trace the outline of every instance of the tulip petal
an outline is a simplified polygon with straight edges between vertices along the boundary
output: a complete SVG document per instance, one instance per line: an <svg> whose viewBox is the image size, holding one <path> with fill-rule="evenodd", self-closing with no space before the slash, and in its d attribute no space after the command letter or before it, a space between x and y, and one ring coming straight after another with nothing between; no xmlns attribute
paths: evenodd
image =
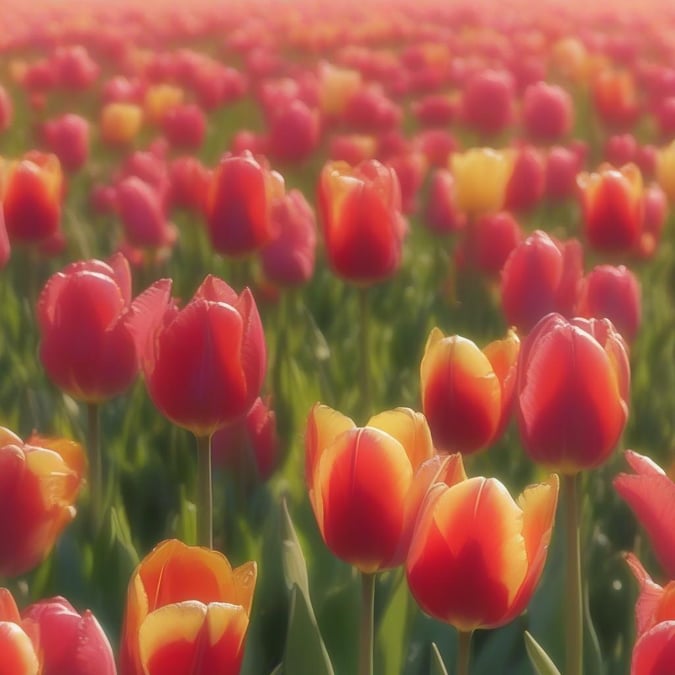
<svg viewBox="0 0 675 675"><path fill-rule="evenodd" d="M631 665L631 675L669 675L672 671L672 666L675 661L675 621L666 621L656 625L641 636L634 647Z"/></svg>
<svg viewBox="0 0 675 675"><path fill-rule="evenodd" d="M5 588L0 588L0 622L20 623L20 615L15 601L10 591Z"/></svg>
<svg viewBox="0 0 675 675"><path fill-rule="evenodd" d="M0 675L38 675L39 669L38 660L30 640L20 626L12 622L0 621L0 671Z"/></svg>

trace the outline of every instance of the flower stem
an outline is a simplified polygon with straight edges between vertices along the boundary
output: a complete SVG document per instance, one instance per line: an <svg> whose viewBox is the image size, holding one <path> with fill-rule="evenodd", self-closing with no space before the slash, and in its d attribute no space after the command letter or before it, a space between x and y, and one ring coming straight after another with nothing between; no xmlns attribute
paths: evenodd
<svg viewBox="0 0 675 675"><path fill-rule="evenodd" d="M459 631L457 667L457 675L469 675L469 668L471 648L471 643L473 631Z"/></svg>
<svg viewBox="0 0 675 675"><path fill-rule="evenodd" d="M212 521L213 521L212 484L211 436L197 436L198 460L198 490L196 502L197 508L197 544L201 546L212 548L213 544Z"/></svg>
<svg viewBox="0 0 675 675"><path fill-rule="evenodd" d="M566 580L566 675L582 675L583 669L583 627L581 563L580 540L578 474L563 476L563 487L565 491Z"/></svg>
<svg viewBox="0 0 675 675"><path fill-rule="evenodd" d="M373 675L373 646L374 624L374 604L375 582L375 574L361 572L361 611L360 634L359 675Z"/></svg>
<svg viewBox="0 0 675 675"><path fill-rule="evenodd" d="M362 407L361 414L368 419L372 413L371 371L370 356L370 308L368 287L362 287L358 289L359 295L360 323L361 376L362 380Z"/></svg>
<svg viewBox="0 0 675 675"><path fill-rule="evenodd" d="M95 533L98 533L102 523L104 506L105 490L103 476L102 455L100 441L100 406L96 403L87 403L87 451L89 463L90 501L91 522Z"/></svg>

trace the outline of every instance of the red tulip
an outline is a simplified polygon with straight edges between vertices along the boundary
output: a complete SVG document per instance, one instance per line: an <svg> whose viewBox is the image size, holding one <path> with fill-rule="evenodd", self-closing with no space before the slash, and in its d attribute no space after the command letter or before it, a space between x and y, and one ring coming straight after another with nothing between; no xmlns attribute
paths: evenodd
<svg viewBox="0 0 675 675"><path fill-rule="evenodd" d="M191 156L184 156L177 158L170 163L169 170L170 187L168 201L172 207L184 208L201 213L205 207L206 195L211 176L209 170L202 164L198 158Z"/></svg>
<svg viewBox="0 0 675 675"><path fill-rule="evenodd" d="M638 246L644 224L643 187L642 178L639 170L633 163L625 166L619 171L608 165L601 166L598 173L582 174L578 177L584 215L584 231L590 245L597 250L613 252L623 252L632 251Z"/></svg>
<svg viewBox="0 0 675 675"><path fill-rule="evenodd" d="M162 206L162 199L159 193L144 181L132 175L118 183L116 191L116 206L121 220L126 241L134 247L142 249L156 250L172 246L176 242L177 231L174 225L168 222Z"/></svg>
<svg viewBox="0 0 675 675"><path fill-rule="evenodd" d="M198 150L202 145L206 132L207 125L205 116L201 108L194 104L180 104L169 109L161 118L161 125L163 133L173 147L185 150Z"/></svg>
<svg viewBox="0 0 675 675"><path fill-rule="evenodd" d="M281 286L293 286L307 283L313 274L316 243L316 224L313 210L299 190L292 190L272 206L272 219L275 223L278 235L261 250L261 262L264 276L268 280Z"/></svg>
<svg viewBox="0 0 675 675"><path fill-rule="evenodd" d="M13 577L20 575L32 569L48 555L65 526L74 518L76 512L74 504L82 484L85 464L84 451L80 445L65 439L50 439L33 435L25 443L8 429L0 428L0 497L2 501L0 508L0 575Z"/></svg>
<svg viewBox="0 0 675 675"><path fill-rule="evenodd" d="M81 615L61 596L31 604L22 613L22 627L31 638L42 663L41 675L90 675L93 671L99 675L116 675L117 671L111 646L102 628L92 613L87 610Z"/></svg>
<svg viewBox="0 0 675 675"><path fill-rule="evenodd" d="M521 439L526 452L532 460L567 474L599 466L608 459L626 424L630 383L630 369L626 344L607 319L602 320L577 318L569 322L557 314L549 314L536 325L523 344L519 360L516 402L517 416Z"/></svg>
<svg viewBox="0 0 675 675"><path fill-rule="evenodd" d="M527 87L523 97L522 115L524 128L528 137L536 142L552 143L560 140L571 131L574 115L573 102L569 93L561 87L541 81Z"/></svg>
<svg viewBox="0 0 675 675"><path fill-rule="evenodd" d="M302 162L312 155L318 145L320 132L320 121L318 112L299 100L294 101L274 109L268 116L268 129L267 146L271 157L286 162Z"/></svg>
<svg viewBox="0 0 675 675"><path fill-rule="evenodd" d="M513 399L517 360L520 342L513 331L503 340L492 342L482 351L471 341L456 335L447 337L435 327L429 336L421 364L421 391L424 414L427 418L435 446L446 452L458 452L469 454L479 451L495 441L503 431L510 415Z"/></svg>
<svg viewBox="0 0 675 675"><path fill-rule="evenodd" d="M662 621L642 635L634 647L631 663L631 675L670 675L675 657L675 620Z"/></svg>
<svg viewBox="0 0 675 675"><path fill-rule="evenodd" d="M418 133L413 139L415 147L423 154L426 159L428 164L434 167L443 168L449 166L451 156L458 146L457 142L450 132L443 129L428 129Z"/></svg>
<svg viewBox="0 0 675 675"><path fill-rule="evenodd" d="M97 260L75 262L49 278L40 295L37 306L38 321L41 333L40 359L50 379L73 398L91 403L98 403L122 393L132 384L138 372L138 358L135 340L135 326L140 308L150 301L155 291L150 291L131 303L131 280L129 264L122 254L116 254L107 263Z"/></svg>
<svg viewBox="0 0 675 675"><path fill-rule="evenodd" d="M622 335L629 343L634 340L640 323L641 313L641 296L639 282L633 273L624 266L615 267L608 265L601 265L595 267L583 280L579 289L579 298L576 311L579 316L590 318L608 318Z"/></svg>
<svg viewBox="0 0 675 675"><path fill-rule="evenodd" d="M663 514L675 508L675 484L656 463L647 457L630 450L625 452L625 457L634 474L621 473L614 480L614 486L618 493L630 506L639 522L646 531L656 557L669 579L675 578L675 533L669 521L663 518Z"/></svg>
<svg viewBox="0 0 675 675"><path fill-rule="evenodd" d="M615 135L611 136L605 144L604 151L604 157L606 161L614 166L621 166L635 161L638 145L638 143L633 134L628 134Z"/></svg>
<svg viewBox="0 0 675 675"><path fill-rule="evenodd" d="M2 657L0 661L0 675L38 675L40 666L34 647L30 639L21 626L21 621L17 606L10 592L5 588L0 588L0 653Z"/></svg>
<svg viewBox="0 0 675 675"><path fill-rule="evenodd" d="M59 231L61 215L62 187L63 179L59 159L54 155L47 155L36 152L29 152L21 161L9 163L0 179L0 186L6 227L10 240L30 244L37 244L49 238Z"/></svg>
<svg viewBox="0 0 675 675"><path fill-rule="evenodd" d="M215 430L247 413L259 394L266 370L266 350L262 326L254 298L247 288L239 296L221 279L208 275L186 307L179 311L168 302L169 283L162 288L166 292L163 314L157 328L147 336L142 366L150 397L162 413L177 425L188 429L198 436L210 436Z"/></svg>
<svg viewBox="0 0 675 675"><path fill-rule="evenodd" d="M350 134L342 134L331 137L328 155L331 160L345 162L350 165L355 166L364 161L374 159L377 151L377 141L375 137L370 135Z"/></svg>
<svg viewBox="0 0 675 675"><path fill-rule="evenodd" d="M120 654L121 675L213 675L217 673L239 674L243 656L257 574L256 562L250 562L233 569L225 556L210 549L188 546L177 540L169 540L161 543L143 559L135 571L129 585Z"/></svg>
<svg viewBox="0 0 675 675"><path fill-rule="evenodd" d="M8 235L3 212L2 204L0 201L0 269L4 268L9 260L11 252L11 247Z"/></svg>
<svg viewBox="0 0 675 675"><path fill-rule="evenodd" d="M642 111L638 97L638 92L634 79L629 71L605 69L592 80L592 94L595 108L602 122L610 128L623 129L629 129L635 125Z"/></svg>
<svg viewBox="0 0 675 675"><path fill-rule="evenodd" d="M440 484L433 485L427 495L419 515L407 557L406 570L410 590L423 611L466 632L479 628L494 628L512 621L524 611L532 596L543 571L553 526L558 496L558 477L554 474L547 482L526 488L516 504L499 480L479 477L461 481L451 486Z"/></svg>
<svg viewBox="0 0 675 675"><path fill-rule="evenodd" d="M214 249L222 255L239 256L255 252L272 239L275 233L271 213L273 201L284 194L283 178L277 173L270 170L265 162L261 162L254 158L250 152L246 151L239 156L227 154L221 159L212 176L206 199L206 216L209 235Z"/></svg>
<svg viewBox="0 0 675 675"><path fill-rule="evenodd" d="M434 233L440 235L449 234L463 229L466 225L466 216L458 210L454 200L454 178L450 171L443 169L436 169L432 174L423 223Z"/></svg>
<svg viewBox="0 0 675 675"><path fill-rule="evenodd" d="M5 88L0 85L0 134L6 131L11 125L13 116L13 108L11 99Z"/></svg>
<svg viewBox="0 0 675 675"><path fill-rule="evenodd" d="M644 220L642 235L640 239L637 252L640 257L645 258L649 258L654 255L660 242L668 211L668 204L666 195L662 189L657 185L651 185L645 191L643 196Z"/></svg>
<svg viewBox="0 0 675 675"><path fill-rule="evenodd" d="M538 230L516 246L512 251L503 266L501 284L502 307L507 323L526 333L546 314L555 311L567 316L571 315L576 304L578 295L578 287L582 279L583 261L583 250L579 242L574 239L561 243L553 239L546 233Z"/></svg>
<svg viewBox="0 0 675 675"><path fill-rule="evenodd" d="M78 45L59 47L52 57L58 84L65 89L74 91L85 90L90 88L99 75L100 69L96 62L91 59L85 47Z"/></svg>
<svg viewBox="0 0 675 675"><path fill-rule="evenodd" d="M348 99L342 114L343 121L356 131L368 133L377 133L396 128L400 125L402 117L402 110L376 87L371 86L362 88L353 93Z"/></svg>
<svg viewBox="0 0 675 675"><path fill-rule="evenodd" d="M575 149L556 146L551 149L548 154L545 172L545 197L552 201L563 201L574 197L578 192L577 175L583 164L583 159Z"/></svg>
<svg viewBox="0 0 675 675"><path fill-rule="evenodd" d="M385 279L396 273L401 261L403 240L406 230L406 225L401 212L401 200L399 183L394 170L373 160L359 164L353 168L343 162L328 162L321 172L318 190L319 211L330 265L337 275L349 281L368 285Z"/></svg>
<svg viewBox="0 0 675 675"><path fill-rule="evenodd" d="M56 155L66 171L74 172L82 168L89 156L89 123L85 118L74 114L67 114L63 116L45 123L42 129L43 136L48 149Z"/></svg>
<svg viewBox="0 0 675 675"><path fill-rule="evenodd" d="M525 145L521 147L516 151L511 175L507 184L504 205L504 209L519 212L526 212L536 207L544 194L545 182L545 166L541 155L534 147Z"/></svg>
<svg viewBox="0 0 675 675"><path fill-rule="evenodd" d="M435 127L445 126L451 124L457 116L458 108L458 101L454 98L448 95L438 94L429 94L413 104L412 109L412 113L420 124L424 126Z"/></svg>
<svg viewBox="0 0 675 675"><path fill-rule="evenodd" d="M507 72L487 70L475 75L467 84L463 92L462 105L462 117L465 123L482 134L490 135L497 134L505 130L513 122L514 106L514 85L511 77Z"/></svg>

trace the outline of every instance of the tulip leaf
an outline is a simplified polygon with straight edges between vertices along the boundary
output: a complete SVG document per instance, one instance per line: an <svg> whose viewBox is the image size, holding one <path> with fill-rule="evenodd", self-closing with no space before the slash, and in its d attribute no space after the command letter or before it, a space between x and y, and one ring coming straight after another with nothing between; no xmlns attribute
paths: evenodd
<svg viewBox="0 0 675 675"><path fill-rule="evenodd" d="M271 671L270 675L283 675L283 664L280 664L276 667L275 667L273 671Z"/></svg>
<svg viewBox="0 0 675 675"><path fill-rule="evenodd" d="M538 675L560 675L560 673L549 656L528 631L525 631L524 636L527 653L531 663Z"/></svg>
<svg viewBox="0 0 675 675"><path fill-rule="evenodd" d="M380 665L379 671L386 674L403 672L403 666L407 644L408 618L409 601L410 597L405 577L402 573L392 587L393 591L379 623L376 636L376 663Z"/></svg>
<svg viewBox="0 0 675 675"><path fill-rule="evenodd" d="M448 671L444 663L436 643L432 643L431 648L431 658L430 675L448 675Z"/></svg>
<svg viewBox="0 0 675 675"><path fill-rule="evenodd" d="M311 603L309 591L309 583L306 562L292 521L287 506L286 500L283 498L281 507L282 513L282 531L283 535L282 546L282 559L285 579L289 591L295 584L299 588L305 597L313 618L314 612Z"/></svg>
<svg viewBox="0 0 675 675"><path fill-rule="evenodd" d="M285 673L296 675L335 675L329 656L322 639L313 611L304 593L295 583L292 588L287 639L283 667Z"/></svg>

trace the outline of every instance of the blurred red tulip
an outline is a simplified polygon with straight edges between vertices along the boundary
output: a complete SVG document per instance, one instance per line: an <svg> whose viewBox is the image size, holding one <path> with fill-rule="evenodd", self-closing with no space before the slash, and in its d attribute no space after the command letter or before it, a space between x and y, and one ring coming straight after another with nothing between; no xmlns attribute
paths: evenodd
<svg viewBox="0 0 675 675"><path fill-rule="evenodd" d="M128 261L120 254L116 254L107 263L97 260L80 261L70 264L47 281L38 299L37 314L41 334L40 359L50 379L60 388L73 398L91 403L98 403L122 393L133 383L139 368L134 329L135 316L151 296L144 294L131 303L131 278Z"/></svg>
<svg viewBox="0 0 675 675"><path fill-rule="evenodd" d="M564 201L577 195L578 188L577 183L577 176L583 165L583 161L578 152L571 148L555 146L548 153L545 172L545 186L544 193L546 198L552 201Z"/></svg>
<svg viewBox="0 0 675 675"><path fill-rule="evenodd" d="M539 322L524 341L519 359L516 401L517 415L521 439L526 452L533 461L566 474L572 474L599 466L608 459L627 422L630 381L630 369L626 344L609 320L575 318L570 322L557 314L549 314Z"/></svg>
<svg viewBox="0 0 675 675"><path fill-rule="evenodd" d="M221 255L237 256L246 255L257 251L274 237L275 231L271 215L273 201L284 195L284 182L280 174L269 169L266 161L256 159L250 152L246 151L239 156L224 155L213 173L207 194L206 205L206 216L209 235L213 248Z"/></svg>
<svg viewBox="0 0 675 675"><path fill-rule="evenodd" d="M194 156L182 156L172 161L169 166L169 173L170 187L168 201L172 207L184 208L196 212L202 213L205 207L206 195L210 179L210 171Z"/></svg>
<svg viewBox="0 0 675 675"><path fill-rule="evenodd" d="M402 117L402 111L395 103L376 87L371 86L361 88L353 93L348 99L342 112L342 121L356 131L364 133L378 133L396 128L400 125Z"/></svg>
<svg viewBox="0 0 675 675"><path fill-rule="evenodd" d="M492 342L481 351L473 342L457 335L446 337L438 328L434 328L428 338L421 364L421 394L424 413L427 418L435 446L445 452L458 452L469 454L482 450L495 441L503 432L510 415L512 406L517 362L520 342L516 334L511 331L505 339Z"/></svg>
<svg viewBox="0 0 675 675"><path fill-rule="evenodd" d="M498 479L478 477L467 479L450 486L439 484L433 485L428 493L417 521L406 563L408 584L413 596L424 612L465 632L480 628L494 628L512 621L526 609L543 571L553 527L558 497L558 477L554 475L546 482L526 488L516 503Z"/></svg>
<svg viewBox="0 0 675 675"><path fill-rule="evenodd" d="M649 258L654 255L659 244L668 213L668 207L667 198L663 190L657 185L651 185L645 190L643 198L644 212L644 225L637 252L641 258Z"/></svg>
<svg viewBox="0 0 675 675"><path fill-rule="evenodd" d="M267 280L281 286L292 286L305 284L313 275L316 243L316 224L314 212L300 190L292 190L273 204L271 217L276 226L277 236L262 248L260 253L263 273Z"/></svg>
<svg viewBox="0 0 675 675"><path fill-rule="evenodd" d="M12 100L4 87L0 84L0 134L6 131L12 123L13 117L13 109Z"/></svg>
<svg viewBox="0 0 675 675"><path fill-rule="evenodd" d="M412 108L412 112L414 116L421 125L431 127L442 127L450 124L455 121L458 113L459 102L456 98L449 95L437 94L430 94L413 103Z"/></svg>
<svg viewBox="0 0 675 675"><path fill-rule="evenodd" d="M214 465L229 468L244 481L243 476L250 468L254 469L259 480L265 481L271 476L278 463L280 450L280 443L277 433L276 416L268 402L258 397L251 408L244 417L216 431L212 437L211 444Z"/></svg>
<svg viewBox="0 0 675 675"><path fill-rule="evenodd" d="M103 84L101 92L101 99L104 104L115 103L131 103L141 105L144 99L146 86L144 82L138 79L130 79L123 76L115 76Z"/></svg>
<svg viewBox="0 0 675 675"><path fill-rule="evenodd" d="M456 150L458 146L457 142L450 132L443 129L428 129L420 132L414 138L414 145L425 157L429 165L440 168L446 168L449 164L451 155Z"/></svg>
<svg viewBox="0 0 675 675"><path fill-rule="evenodd" d="M161 129L173 148L184 150L197 150L201 147L205 137L207 124L205 116L200 107L194 104L181 104L168 109L161 118Z"/></svg>
<svg viewBox="0 0 675 675"><path fill-rule="evenodd" d="M10 258L11 251L11 247L5 223L3 208L0 200L0 269L3 269L6 265Z"/></svg>
<svg viewBox="0 0 675 675"><path fill-rule="evenodd" d="M28 244L37 244L46 240L58 232L60 227L63 180L60 163L56 156L33 151L26 154L22 160L8 163L5 167L0 166L0 186L6 227L10 240Z"/></svg>
<svg viewBox="0 0 675 675"><path fill-rule="evenodd" d="M559 86L541 81L527 87L524 93L522 107L522 119L526 135L535 142L551 143L562 140L571 130L574 119L574 111L572 98L566 90Z"/></svg>
<svg viewBox="0 0 675 675"><path fill-rule="evenodd" d="M434 233L440 235L449 234L460 230L466 226L466 216L458 210L454 201L454 178L449 170L443 169L436 169L432 174L423 223Z"/></svg>
<svg viewBox="0 0 675 675"><path fill-rule="evenodd" d="M175 539L161 542L141 562L134 572L129 584L120 653L120 675L213 675L217 673L239 674L243 657L257 575L256 562L250 562L233 569L225 556L210 549L188 546Z"/></svg>
<svg viewBox="0 0 675 675"><path fill-rule="evenodd" d="M597 112L601 120L609 129L630 129L635 125L642 112L640 103L638 99L638 91L634 79L629 71L604 69L594 77L591 84L593 101Z"/></svg>
<svg viewBox="0 0 675 675"><path fill-rule="evenodd" d="M90 675L93 671L100 675L116 675L117 671L111 646L103 630L94 615L88 610L80 615L65 598L57 597L47 600L42 600L27 607L22 613L22 627L31 638L41 661L41 675Z"/></svg>
<svg viewBox="0 0 675 675"><path fill-rule="evenodd" d="M486 70L478 73L470 79L464 90L462 100L462 119L469 126L484 135L492 135L500 133L508 128L512 124L514 113L514 86L511 76L505 71Z"/></svg>
<svg viewBox="0 0 675 675"><path fill-rule="evenodd" d="M268 116L268 132L267 145L270 156L275 159L286 162L302 162L312 155L318 146L320 131L320 123L318 111L309 107L303 101L295 100L288 104L274 109Z"/></svg>
<svg viewBox="0 0 675 675"><path fill-rule="evenodd" d="M100 70L99 66L89 55L85 47L77 45L59 47L54 53L52 62L55 69L57 83L65 89L73 91L81 91L89 89L98 77Z"/></svg>
<svg viewBox="0 0 675 675"><path fill-rule="evenodd" d="M214 431L244 415L259 395L266 369L266 349L263 330L255 301L248 288L238 296L224 281L208 275L189 303L180 312L168 300L170 284L163 285L164 297L155 305L161 318L145 340L142 366L150 398L159 410L174 423L191 431L198 436L210 436Z"/></svg>
<svg viewBox="0 0 675 675"><path fill-rule="evenodd" d="M521 242L512 250L503 267L501 282L501 297L502 307L507 323L516 327L524 333L529 332L536 323L547 314L555 311L567 316L571 316L577 301L579 285L583 275L583 250L576 238L563 243L557 241L544 232L538 230Z"/></svg>
<svg viewBox="0 0 675 675"><path fill-rule="evenodd" d="M512 173L507 184L504 205L504 209L519 212L527 212L536 207L544 194L545 182L545 167L543 159L537 149L531 146L525 145L515 151Z"/></svg>
<svg viewBox="0 0 675 675"><path fill-rule="evenodd" d="M427 170L427 163L423 153L413 151L388 158L386 164L395 171L399 184L401 196L401 211L405 214L411 214L417 210L417 196L425 177Z"/></svg>
<svg viewBox="0 0 675 675"><path fill-rule="evenodd" d="M635 473L631 474L622 473L615 477L613 483L617 492L627 503L646 532L657 559L669 579L675 579L675 532L663 515L675 507L675 484L658 465L649 458L628 449L624 454L626 461ZM671 618L675 620L675 614Z"/></svg>
<svg viewBox="0 0 675 675"><path fill-rule="evenodd" d="M48 149L58 157L64 169L69 172L75 172L82 168L89 158L89 123L85 118L74 114L67 114L53 120L45 122L42 128L42 134Z"/></svg>
<svg viewBox="0 0 675 675"><path fill-rule="evenodd" d="M626 134L613 135L606 141L604 149L604 159L610 164L614 166L621 166L635 161L638 147L638 143L633 134L625 133Z"/></svg>
<svg viewBox="0 0 675 675"><path fill-rule="evenodd" d="M602 165L597 173L584 173L579 175L578 179L584 216L584 232L589 243L594 249L609 252L632 252L638 247L644 224L643 191L643 181L639 170L634 164L629 164L617 170L608 165Z"/></svg>
<svg viewBox="0 0 675 675"><path fill-rule="evenodd" d="M149 185L139 178L132 176L121 181L116 187L116 208L122 222L125 239L134 247L154 251L172 246L175 242L177 237L177 230L173 224L168 221L164 212L160 195Z"/></svg>
<svg viewBox="0 0 675 675"><path fill-rule="evenodd" d="M34 435L27 439L25 443L8 429L0 428L0 494L2 501L0 512L0 574L6 577L14 577L28 572L40 563L50 552L65 526L75 517L76 510L74 505L84 478L85 457L82 447L77 443L64 439L51 439Z"/></svg>
<svg viewBox="0 0 675 675"><path fill-rule="evenodd" d="M641 294L639 282L633 273L624 266L599 265L595 267L582 281L579 288L579 296L576 312L579 316L590 318L608 318L629 344L633 342L637 334L641 318Z"/></svg>
<svg viewBox="0 0 675 675"><path fill-rule="evenodd" d="M327 253L332 270L339 276L349 281L366 285L381 281L393 275L401 263L403 239L406 232L406 223L401 213L400 187L394 170L372 160L352 167L343 162L330 162L324 166L319 179L318 194L319 209Z"/></svg>
<svg viewBox="0 0 675 675"><path fill-rule="evenodd" d="M365 427L356 427L352 420L327 406L315 404L309 415L305 443L305 475L310 498L319 529L326 545L334 555L366 573L371 573L403 563L415 516L425 490L415 485L413 474L434 453L431 438L424 416L407 408L399 408L381 413L371 418ZM454 474L456 479L463 477L462 461L456 458L459 468Z"/></svg>
<svg viewBox="0 0 675 675"><path fill-rule="evenodd" d="M328 155L331 160L336 161L343 161L350 165L354 166L364 161L374 159L377 149L377 141L375 136L355 134L341 134L339 135L334 135L330 140Z"/></svg>

